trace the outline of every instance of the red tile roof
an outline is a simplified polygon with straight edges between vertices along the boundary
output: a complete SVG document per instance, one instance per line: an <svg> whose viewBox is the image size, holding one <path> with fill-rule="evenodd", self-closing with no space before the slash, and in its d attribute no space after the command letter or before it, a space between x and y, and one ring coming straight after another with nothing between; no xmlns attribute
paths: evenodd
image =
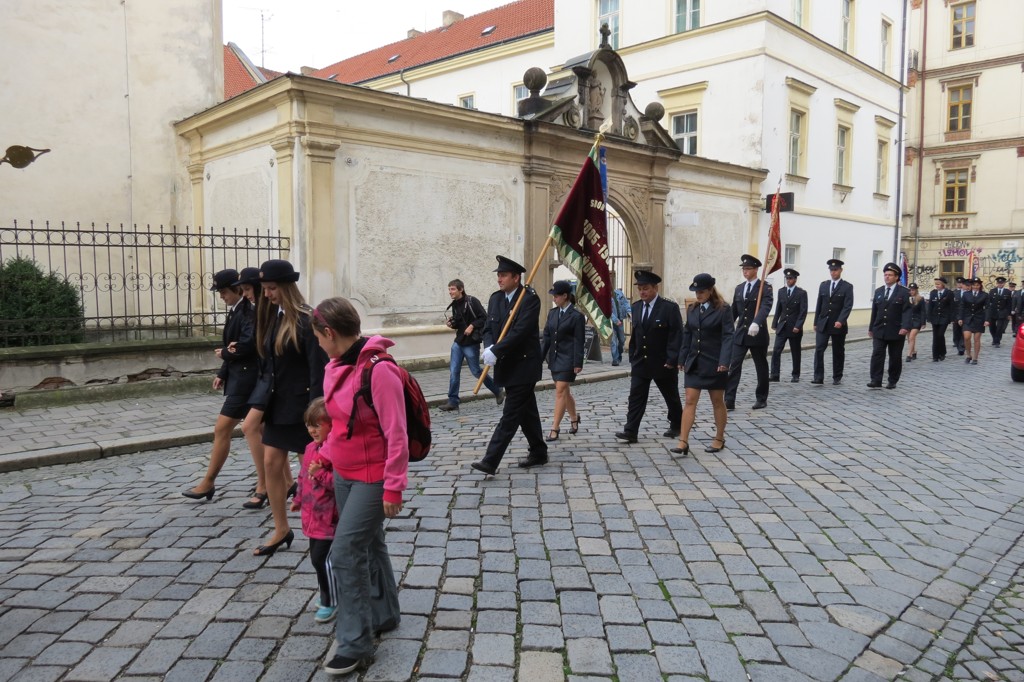
<svg viewBox="0 0 1024 682"><path fill-rule="evenodd" d="M259 84L253 77L232 48L226 45L223 49L224 67L224 100L229 99L255 87Z"/></svg>
<svg viewBox="0 0 1024 682"><path fill-rule="evenodd" d="M283 74L282 73L253 65L239 47L232 42L223 47L224 69L224 100L229 99Z"/></svg>
<svg viewBox="0 0 1024 682"><path fill-rule="evenodd" d="M519 39L554 28L554 0L518 0L507 5L465 18L447 27L442 27L338 62L314 72L312 76L326 78L336 75L332 80L345 83L360 83L416 66L427 64L494 45ZM493 32L482 35L484 29L494 26ZM398 59L389 61L396 54Z"/></svg>

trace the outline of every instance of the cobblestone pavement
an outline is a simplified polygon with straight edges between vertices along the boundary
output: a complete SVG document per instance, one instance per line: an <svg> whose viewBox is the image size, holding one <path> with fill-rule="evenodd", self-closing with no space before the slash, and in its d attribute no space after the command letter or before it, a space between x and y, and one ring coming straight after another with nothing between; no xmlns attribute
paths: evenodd
<svg viewBox="0 0 1024 682"><path fill-rule="evenodd" d="M624 416L628 379L577 386L583 430L553 445L550 466L524 471L505 466L490 480L468 470L487 442L498 414L491 400L465 404L458 414L435 413L436 448L426 461L413 466L407 508L389 527L388 542L401 582L402 626L382 639L374 664L351 680L677 680L1023 680L1022 592L1024 556L1024 468L1018 407L1024 386L1009 381L1009 349L984 348L978 367L956 361L911 363L896 390L866 390L868 344L850 346L844 386L774 383L767 410L753 411L752 376L744 377L724 452L704 454L711 435L709 405L700 404L692 458L674 460L663 437L665 410L655 397L635 446L615 443ZM331 649L332 627L314 622L315 582L304 540L266 560L248 552L265 533L269 515L239 508L252 481L242 441L237 441L213 502L194 503L179 496L205 466L207 446L184 447L0 475L0 680L324 680L319 665ZM551 412L553 392L538 393L543 415ZM505 463L524 453L518 438Z"/></svg>

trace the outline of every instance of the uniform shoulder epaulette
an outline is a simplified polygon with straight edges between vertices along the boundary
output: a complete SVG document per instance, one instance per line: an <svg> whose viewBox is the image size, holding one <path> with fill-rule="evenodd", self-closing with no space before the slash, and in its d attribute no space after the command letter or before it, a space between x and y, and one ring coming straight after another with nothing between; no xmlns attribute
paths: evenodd
<svg viewBox="0 0 1024 682"><path fill-rule="evenodd" d="M307 303L303 303L299 305L299 311L304 314L311 316L313 315L315 309Z"/></svg>

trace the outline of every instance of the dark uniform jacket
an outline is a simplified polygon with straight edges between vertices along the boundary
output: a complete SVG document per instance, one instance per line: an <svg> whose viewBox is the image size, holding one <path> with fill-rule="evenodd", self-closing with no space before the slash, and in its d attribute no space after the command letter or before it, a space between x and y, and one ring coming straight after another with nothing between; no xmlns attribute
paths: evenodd
<svg viewBox="0 0 1024 682"><path fill-rule="evenodd" d="M920 329L926 322L925 301L923 297L919 297L916 303L912 301L911 304L911 329Z"/></svg>
<svg viewBox="0 0 1024 682"><path fill-rule="evenodd" d="M846 335L848 331L848 319L853 307L853 285L846 281L841 279L836 284L835 292L831 294L831 285L833 280L829 279L821 283L816 304L814 326L817 332L832 335ZM841 322L841 328L835 328L835 322Z"/></svg>
<svg viewBox="0 0 1024 682"><path fill-rule="evenodd" d="M963 321L965 331L978 332L984 330L984 323L988 320L989 308L988 295L983 291L976 293L972 291L964 291L961 298L958 319Z"/></svg>
<svg viewBox="0 0 1024 682"><path fill-rule="evenodd" d="M1014 315L1022 315L1021 304L1021 291L1016 290L1012 292L1011 301L1011 313Z"/></svg>
<svg viewBox="0 0 1024 682"><path fill-rule="evenodd" d="M802 336L803 328L808 311L808 301L807 292L798 286L794 286L792 295L789 294L788 287L780 287L778 294L776 309L771 328L776 331L778 336L785 338ZM799 332L793 333L793 328L800 328Z"/></svg>
<svg viewBox="0 0 1024 682"><path fill-rule="evenodd" d="M682 318L678 304L667 300L659 295L646 323L643 323L643 301L639 300L633 303L631 313L633 324L629 345L629 352L632 374L642 377L655 378L670 370L663 366L669 365L673 368L678 366L680 344L682 337Z"/></svg>
<svg viewBox="0 0 1024 682"><path fill-rule="evenodd" d="M684 372L705 377L714 377L718 375L718 365L729 367L732 360L734 328L731 308L724 305L719 308L710 307L703 313L699 304L695 304L688 308L683 330L680 354L680 365Z"/></svg>
<svg viewBox="0 0 1024 682"><path fill-rule="evenodd" d="M256 352L255 335L255 310L249 299L242 297L228 314L223 331L221 353L222 365L217 374L224 383L224 395L250 396L259 376L259 359ZM235 352L229 352L228 345L235 342Z"/></svg>
<svg viewBox="0 0 1024 682"><path fill-rule="evenodd" d="M542 359L539 338L540 299L533 289L520 286L514 294L511 302L507 302L505 293L499 290L490 295L483 339L484 347L489 347L497 359L494 369L494 379L500 386L510 386L534 384L540 380L542 372ZM506 335L501 341L497 341L512 309L521 296L523 301Z"/></svg>
<svg viewBox="0 0 1024 682"><path fill-rule="evenodd" d="M284 344L282 354L276 355L274 350L276 334L283 315L278 314L270 322L272 331L264 338L264 369L271 377L271 390L264 417L269 424L304 424L304 412L312 400L323 395L324 374L328 358L316 339L310 321L310 309L307 305L298 317L297 332L298 348L290 342Z"/></svg>
<svg viewBox="0 0 1024 682"><path fill-rule="evenodd" d="M1009 289L1004 287L1001 295L998 288L994 288L988 292L989 302L989 321L1008 319L1011 311L1012 303L1012 296L1013 292Z"/></svg>
<svg viewBox="0 0 1024 682"><path fill-rule="evenodd" d="M575 306L569 305L564 313L559 316L560 308L554 308L549 313L543 333L542 348L542 357L546 358L550 372L572 372L575 368L584 366L585 316Z"/></svg>
<svg viewBox="0 0 1024 682"><path fill-rule="evenodd" d="M955 292L948 289L942 290L932 290L929 295L928 310L928 321L934 325L948 325L953 319Z"/></svg>
<svg viewBox="0 0 1024 682"><path fill-rule="evenodd" d="M909 330L912 324L911 313L910 293L908 289L899 284L895 284L887 301L885 295L886 287L882 286L875 290L869 324L869 328L875 339L886 340L896 340L900 338L899 330Z"/></svg>
<svg viewBox="0 0 1024 682"><path fill-rule="evenodd" d="M745 295L747 284L746 280L735 288L732 310L735 320L735 332L733 336L733 344L738 346L753 347L767 347L769 343L768 320L774 300L772 286L765 281L759 308L755 309L761 280L755 280L750 290L749 295ZM758 333L752 336L747 333L750 324L755 322L759 325Z"/></svg>

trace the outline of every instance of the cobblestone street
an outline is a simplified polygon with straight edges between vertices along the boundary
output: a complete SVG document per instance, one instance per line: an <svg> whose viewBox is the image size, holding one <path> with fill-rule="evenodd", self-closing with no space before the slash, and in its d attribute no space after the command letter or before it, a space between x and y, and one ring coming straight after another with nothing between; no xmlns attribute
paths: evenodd
<svg viewBox="0 0 1024 682"><path fill-rule="evenodd" d="M612 436L624 422L628 378L574 387L582 417L581 432L552 443L550 465L523 472L514 466L525 444L518 436L497 475L489 480L468 468L486 446L500 410L491 399L465 403L459 413L433 412L435 445L427 460L412 466L406 508L388 527L388 544L400 581L403 624L383 638L372 666L345 679L379 682L438 679L485 681L622 680L798 681L803 680L1024 680L1024 464L1020 407L1024 388L1009 379L1009 344L993 350L986 339L978 366L925 360L931 337L925 334L896 391L866 389L869 343L849 345L844 385L810 386L810 354L805 352L804 383L772 383L768 409L752 412L754 371L748 361L722 453L705 454L712 432L710 405L702 401L688 459L672 459L661 398L654 390L637 445L618 444ZM179 496L204 470L209 445L196 445L0 474L0 680L322 680L321 664L332 648L333 625L313 622L317 585L303 539L266 560L249 552L267 532L269 512L239 508L254 479L244 441L237 440L213 501L196 503ZM549 425L554 392L538 392L545 428Z"/></svg>

